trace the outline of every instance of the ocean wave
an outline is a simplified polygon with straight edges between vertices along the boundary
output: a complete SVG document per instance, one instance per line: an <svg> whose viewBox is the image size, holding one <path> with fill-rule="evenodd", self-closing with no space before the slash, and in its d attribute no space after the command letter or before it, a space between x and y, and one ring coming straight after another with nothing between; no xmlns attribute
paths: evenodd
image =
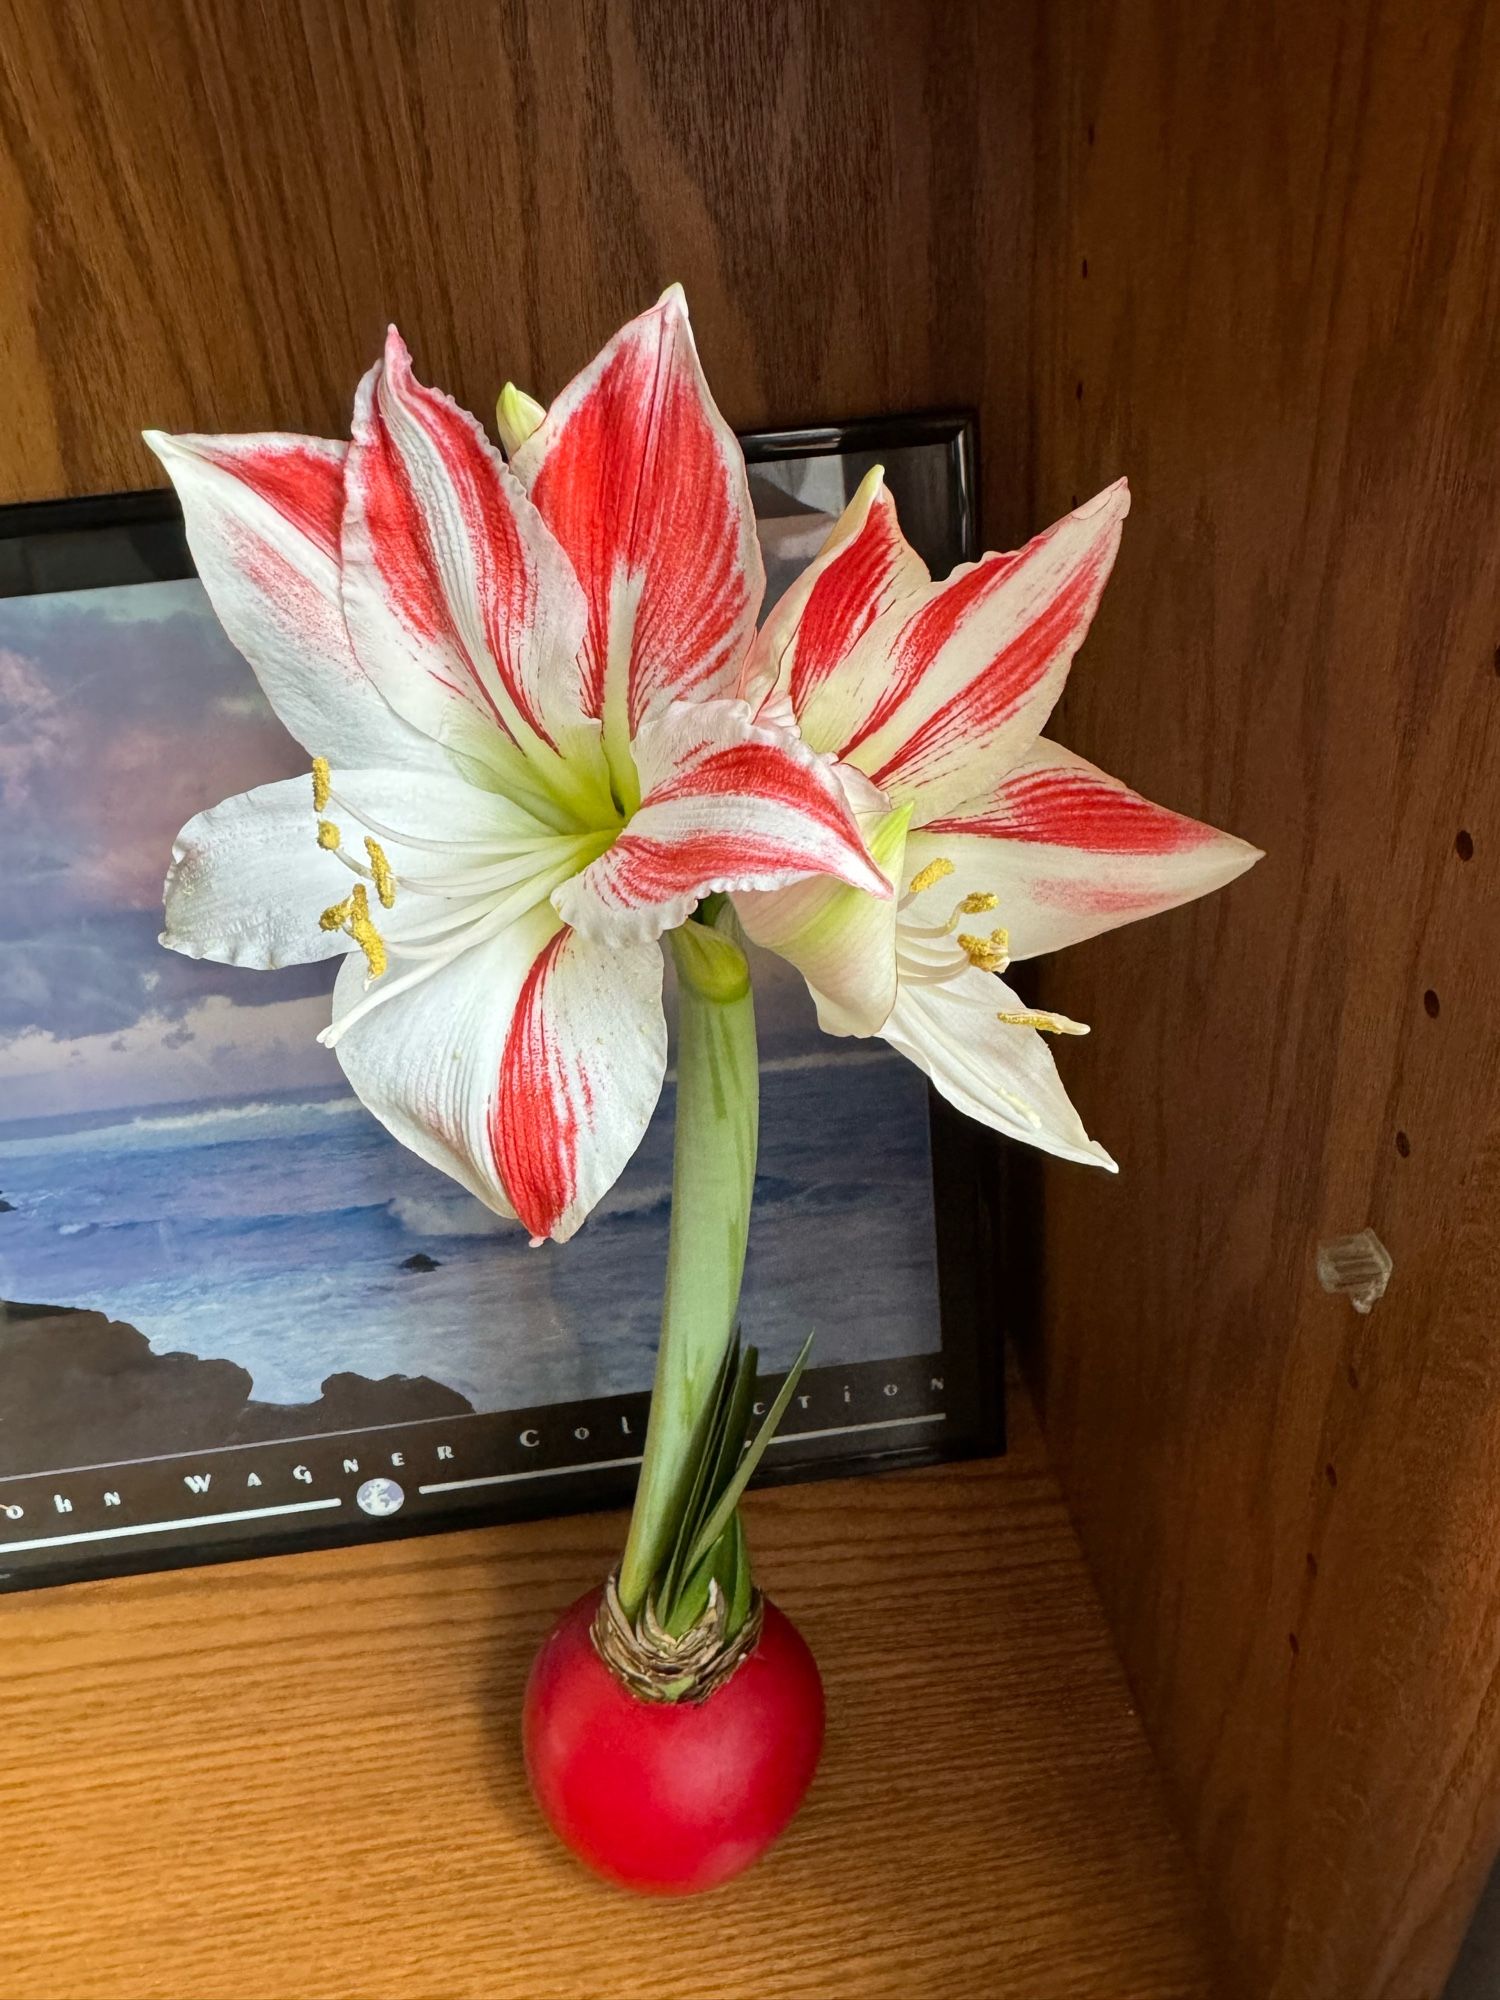
<svg viewBox="0 0 1500 2000"><path fill-rule="evenodd" d="M0 1147L45 1156L91 1151L155 1150L182 1144L227 1143L271 1137L291 1139L322 1128L331 1120L367 1113L357 1097L343 1095L323 1100L300 1099L290 1102L255 1100L231 1105L139 1115L107 1123L91 1124L67 1131L32 1136L16 1126L0 1132Z"/></svg>
<svg viewBox="0 0 1500 2000"><path fill-rule="evenodd" d="M437 1196L398 1196L387 1204L389 1214L411 1234L430 1237L453 1238L482 1237L515 1230L517 1225L487 1208L474 1197L464 1197L450 1201Z"/></svg>

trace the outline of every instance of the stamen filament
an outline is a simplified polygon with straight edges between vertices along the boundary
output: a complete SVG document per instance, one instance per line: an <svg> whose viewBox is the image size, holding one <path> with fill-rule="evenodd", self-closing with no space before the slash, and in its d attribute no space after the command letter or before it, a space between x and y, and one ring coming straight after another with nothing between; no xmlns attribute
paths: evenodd
<svg viewBox="0 0 1500 2000"><path fill-rule="evenodd" d="M465 903L457 903L444 910L442 915L424 924L403 929L400 941L395 946L398 955L404 955L409 944L432 941L444 937L451 937L485 913L492 905L487 898L479 897Z"/></svg>
<svg viewBox="0 0 1500 2000"><path fill-rule="evenodd" d="M512 836L499 832L489 837L435 839L414 835L394 828L360 810L346 797L331 789L324 800L337 806L364 829L380 838L415 850L446 854L465 852L497 853L509 849L536 848L561 840L571 840L578 836L545 831L534 836Z"/></svg>
<svg viewBox="0 0 1500 2000"><path fill-rule="evenodd" d="M371 990L345 1015L321 1031L316 1039L322 1046L332 1049L348 1029L377 1006L424 981L442 968L444 961L439 960L417 966L410 972L398 976Z"/></svg>
<svg viewBox="0 0 1500 2000"><path fill-rule="evenodd" d="M481 943L487 942L551 895L552 891L577 870L573 860L533 877L466 927L457 928L451 937L427 946L411 946L409 939L392 939L392 948L397 960L420 959L415 967L371 989L355 1006L321 1033L318 1039L326 1047L333 1048L345 1032L386 1000L408 989ZM362 884L354 891L355 898L365 895Z"/></svg>
<svg viewBox="0 0 1500 2000"><path fill-rule="evenodd" d="M539 856L530 854L496 862L490 866L430 875L404 873L395 878L399 886L413 892L440 898L457 897L462 898L510 887L538 871ZM567 842L564 850L571 855L577 843Z"/></svg>

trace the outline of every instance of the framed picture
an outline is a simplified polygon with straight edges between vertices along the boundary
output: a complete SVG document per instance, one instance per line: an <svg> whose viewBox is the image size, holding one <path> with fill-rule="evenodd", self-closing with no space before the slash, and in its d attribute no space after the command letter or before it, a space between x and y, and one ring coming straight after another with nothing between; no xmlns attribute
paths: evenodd
<svg viewBox="0 0 1500 2000"><path fill-rule="evenodd" d="M158 946L162 876L175 832L199 808L305 766L221 630L193 573L174 498L157 492L0 510L0 1299L0 1587L28 1585L624 1501L641 1448L668 1226L671 1082L639 1154L572 1243L540 1247L394 1142L354 1098L315 1033L326 1020L332 964L262 974L187 960ZM761 956L754 967L763 1064L762 1145L742 1322L771 1385L813 1327L815 1358L765 1466L770 1478L806 1477L990 1451L1002 1443L999 1297L1022 1298L1032 1239L1014 1159L1002 1179L987 1136L934 1108L919 1073L880 1042L826 1039L791 969ZM937 574L975 553L973 427L960 415L758 435L745 440L773 598L809 559L869 464L883 460L908 534Z"/></svg>

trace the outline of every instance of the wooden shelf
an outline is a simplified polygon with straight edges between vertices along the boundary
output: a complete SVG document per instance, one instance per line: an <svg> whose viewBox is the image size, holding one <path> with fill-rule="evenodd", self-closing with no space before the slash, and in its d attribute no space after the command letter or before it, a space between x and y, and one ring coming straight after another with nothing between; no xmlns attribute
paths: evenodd
<svg viewBox="0 0 1500 2000"><path fill-rule="evenodd" d="M554 1848L528 1803L515 1742L519 1693L533 1646L557 1608L597 1580L620 1541L616 1518L589 1517L75 1587L5 1601L0 1807L12 1892L0 1942L0 1992L16 2000L589 2000L810 2000L1011 1993L1019 2000L1196 2000L1214 1993L1195 1894L1030 1411L1015 1398L1013 1451L1003 1462L757 1494L749 1514L761 1574L816 1647L830 1690L830 1733L824 1770L801 1820L761 1870L700 1903L640 1903L592 1882ZM879 1644L860 1632L874 1604Z"/></svg>

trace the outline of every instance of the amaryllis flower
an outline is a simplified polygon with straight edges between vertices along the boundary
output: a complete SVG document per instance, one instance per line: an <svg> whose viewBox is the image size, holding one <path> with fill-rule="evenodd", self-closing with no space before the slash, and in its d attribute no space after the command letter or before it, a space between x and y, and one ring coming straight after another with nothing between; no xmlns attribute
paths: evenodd
<svg viewBox="0 0 1500 2000"><path fill-rule="evenodd" d="M835 777L794 735L754 718L736 692L764 586L742 458L703 381L679 290L621 332L563 394L524 448L526 491L470 415L418 382L396 332L358 390L350 445L286 435L149 437L177 485L198 570L225 629L253 667L274 710L313 759L312 777L266 786L201 813L180 834L167 884L165 944L191 955L264 968L343 955L326 1034L359 1097L400 1140L539 1238L569 1236L634 1152L659 1096L666 1060L660 937L714 890L778 886L819 871L888 898Z"/></svg>
<svg viewBox="0 0 1500 2000"><path fill-rule="evenodd" d="M809 979L824 1027L835 1033L882 1034L963 1113L1060 1156L1113 1168L1111 1157L1084 1132L1042 1037L1087 1032L1064 1015L1027 1008L1001 977L1008 965L1187 901L1225 884L1260 857L1247 843L1155 805L1041 734L1112 568L1129 499L1122 480L1014 553L990 554L935 584L903 537L878 469L866 479L818 557L773 612L747 665L746 685L764 718L794 719L808 745L833 758L869 829L872 851L901 887L892 904L826 881L737 895L734 903L749 936L790 958Z"/></svg>

